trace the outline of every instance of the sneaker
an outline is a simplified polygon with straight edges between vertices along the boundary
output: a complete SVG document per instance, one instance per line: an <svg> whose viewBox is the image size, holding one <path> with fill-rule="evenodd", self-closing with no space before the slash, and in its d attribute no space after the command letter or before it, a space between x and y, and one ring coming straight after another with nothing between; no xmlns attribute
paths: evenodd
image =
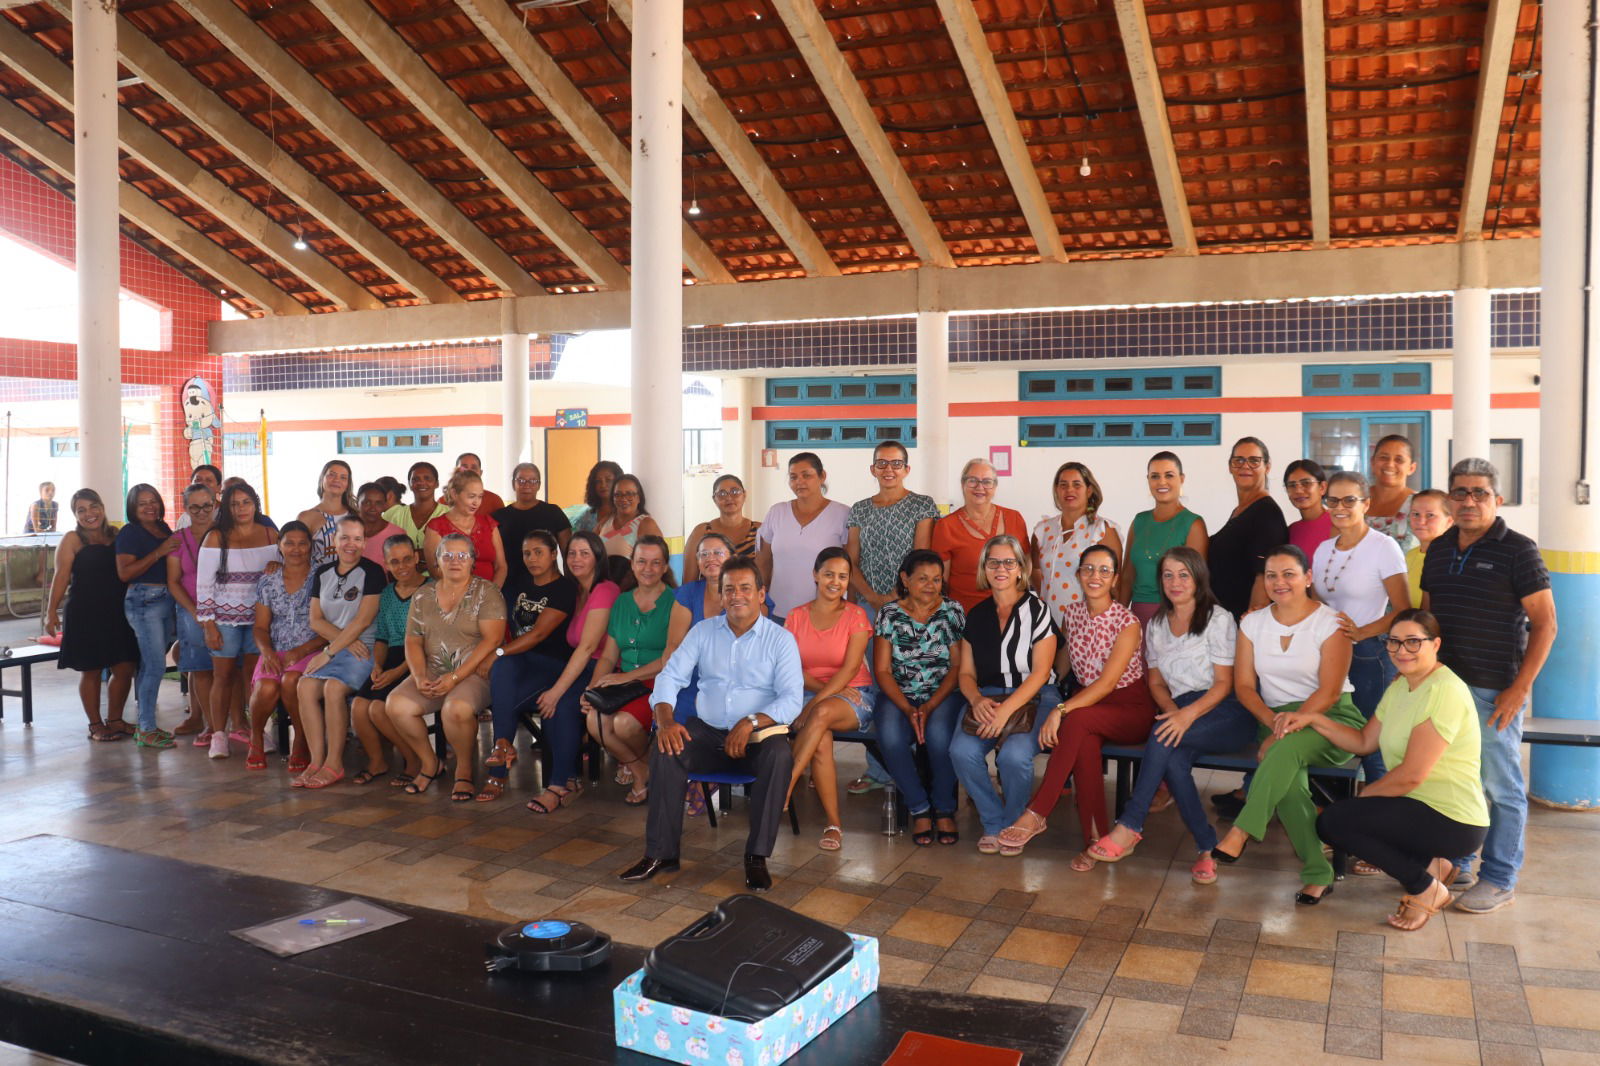
<svg viewBox="0 0 1600 1066"><path fill-rule="evenodd" d="M885 787L885 783L867 775L862 775L850 783L846 788L849 795L862 795Z"/></svg>
<svg viewBox="0 0 1600 1066"><path fill-rule="evenodd" d="M221 759L230 757L230 744L228 734L222 731L217 731L211 735L209 743L209 758L214 759Z"/></svg>
<svg viewBox="0 0 1600 1066"><path fill-rule="evenodd" d="M1487 881L1479 880L1468 890L1456 898L1454 902L1456 909L1469 913L1480 914L1490 913L1513 903L1515 899L1514 890L1501 888Z"/></svg>
<svg viewBox="0 0 1600 1066"><path fill-rule="evenodd" d="M1478 876L1476 870L1472 868L1468 868L1459 872L1450 888L1453 893L1459 893L1471 888L1478 883Z"/></svg>
<svg viewBox="0 0 1600 1066"><path fill-rule="evenodd" d="M193 742L193 746L199 748L206 748L210 746L213 733L209 730L203 730L195 735Z"/></svg>

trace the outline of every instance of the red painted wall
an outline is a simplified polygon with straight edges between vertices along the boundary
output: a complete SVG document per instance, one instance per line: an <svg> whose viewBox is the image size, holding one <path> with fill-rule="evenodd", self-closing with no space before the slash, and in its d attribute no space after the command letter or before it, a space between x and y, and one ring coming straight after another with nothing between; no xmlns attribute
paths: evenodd
<svg viewBox="0 0 1600 1066"><path fill-rule="evenodd" d="M153 385L161 389L157 432L160 471L129 471L130 480L154 482L167 498L169 517L175 510L173 494L187 482L192 468L188 441L183 439L180 394L184 382L196 374L208 380L216 403L221 404L222 360L206 349L207 323L220 317L220 300L136 244L120 236L121 288L165 309L163 350L122 349L120 378L124 384ZM0 231L70 266L75 263L74 202L10 160L0 156ZM74 345L0 337L0 376L76 380L76 349ZM120 486L92 486L109 499L120 496ZM215 464L221 466L221 431L218 427L213 449Z"/></svg>

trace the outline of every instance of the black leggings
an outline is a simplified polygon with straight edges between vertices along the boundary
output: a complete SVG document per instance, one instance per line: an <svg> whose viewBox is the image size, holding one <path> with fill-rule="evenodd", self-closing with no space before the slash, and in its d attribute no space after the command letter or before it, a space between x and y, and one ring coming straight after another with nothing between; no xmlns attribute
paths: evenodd
<svg viewBox="0 0 1600 1066"><path fill-rule="evenodd" d="M1475 854L1486 836L1487 827L1467 825L1448 818L1421 801L1408 797L1360 797L1339 802L1327 807L1317 819L1316 828L1321 839L1374 865L1398 881L1408 894L1415 895L1425 891L1433 879L1428 867L1435 857Z"/></svg>

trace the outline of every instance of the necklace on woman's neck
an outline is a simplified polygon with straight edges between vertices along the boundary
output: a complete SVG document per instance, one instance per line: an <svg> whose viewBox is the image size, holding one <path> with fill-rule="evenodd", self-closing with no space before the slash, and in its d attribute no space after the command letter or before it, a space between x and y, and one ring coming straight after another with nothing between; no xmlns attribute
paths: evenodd
<svg viewBox="0 0 1600 1066"><path fill-rule="evenodd" d="M1338 586L1339 582L1353 559L1355 550L1368 533L1364 522L1356 531L1356 539L1348 548L1340 547L1345 534L1342 532L1334 539L1329 562L1331 567L1333 555L1342 555L1343 557L1337 570L1326 575L1321 581L1326 592L1333 593Z"/></svg>

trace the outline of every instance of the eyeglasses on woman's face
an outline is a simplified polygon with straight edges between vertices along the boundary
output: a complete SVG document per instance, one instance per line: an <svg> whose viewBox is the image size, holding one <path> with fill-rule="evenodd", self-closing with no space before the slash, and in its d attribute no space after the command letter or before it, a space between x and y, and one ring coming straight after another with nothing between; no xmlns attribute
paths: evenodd
<svg viewBox="0 0 1600 1066"><path fill-rule="evenodd" d="M468 562L472 561L472 553L464 551L447 551L440 554L439 558L443 562Z"/></svg>
<svg viewBox="0 0 1600 1066"><path fill-rule="evenodd" d="M1315 489L1319 482L1311 477L1285 481L1285 488L1289 491L1293 492L1302 491L1311 491Z"/></svg>
<svg viewBox="0 0 1600 1066"><path fill-rule="evenodd" d="M708 561L720 559L727 560L731 554L726 548L718 548L704 548L697 551L696 558L702 561Z"/></svg>
<svg viewBox="0 0 1600 1066"><path fill-rule="evenodd" d="M540 487L542 483L540 478L534 477L518 477L513 479L514 486L523 487Z"/></svg>
<svg viewBox="0 0 1600 1066"><path fill-rule="evenodd" d="M904 460L898 459L877 459L872 464L873 469L881 471L890 470L906 470L907 464Z"/></svg>
<svg viewBox="0 0 1600 1066"><path fill-rule="evenodd" d="M1110 577L1115 575L1116 571L1115 567L1108 565L1103 565L1083 564L1078 567L1078 572L1083 575L1088 576L1098 575L1104 577Z"/></svg>
<svg viewBox="0 0 1600 1066"><path fill-rule="evenodd" d="M1261 456L1236 456L1230 457L1229 462L1230 467L1239 468L1259 469L1265 465L1265 459Z"/></svg>
<svg viewBox="0 0 1600 1066"><path fill-rule="evenodd" d="M713 494L713 499L719 501L727 501L742 498L746 494L744 489L740 488L726 488L717 490Z"/></svg>
<svg viewBox="0 0 1600 1066"><path fill-rule="evenodd" d="M1338 496L1327 495L1323 497L1323 505L1330 509L1336 508L1353 509L1358 505L1367 501L1367 497L1354 495Z"/></svg>
<svg viewBox="0 0 1600 1066"><path fill-rule="evenodd" d="M963 484L971 488L994 489L998 484L998 480L993 477L985 477L969 476L963 479Z"/></svg>
<svg viewBox="0 0 1600 1066"><path fill-rule="evenodd" d="M1408 637L1404 638L1386 637L1384 641L1386 647L1389 652L1394 652L1403 647L1407 652L1416 653L1426 644L1432 642L1433 638L1419 637Z"/></svg>
<svg viewBox="0 0 1600 1066"><path fill-rule="evenodd" d="M618 500L636 500L640 497L640 493L636 491L626 490L612 492L613 499Z"/></svg>
<svg viewBox="0 0 1600 1066"><path fill-rule="evenodd" d="M1019 569L1020 565L1019 561L1014 558L991 558L985 561L985 569L992 571L1010 571Z"/></svg>

